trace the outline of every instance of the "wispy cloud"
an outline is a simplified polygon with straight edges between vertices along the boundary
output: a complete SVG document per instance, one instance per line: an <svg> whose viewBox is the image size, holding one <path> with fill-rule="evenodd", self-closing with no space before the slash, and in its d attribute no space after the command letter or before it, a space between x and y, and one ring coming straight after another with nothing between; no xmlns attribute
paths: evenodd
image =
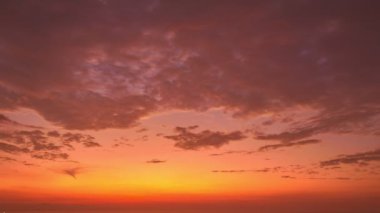
<svg viewBox="0 0 380 213"><path fill-rule="evenodd" d="M1 143L0 141L0 151L1 151L13 154L25 153L29 153L30 151L30 150L26 148L22 148L11 144L5 143Z"/></svg>
<svg viewBox="0 0 380 213"><path fill-rule="evenodd" d="M0 161L11 162L16 162L17 160L13 158L8 157L0 156Z"/></svg>
<svg viewBox="0 0 380 213"><path fill-rule="evenodd" d="M233 154L251 154L255 151L251 151L237 150L230 150L232 151L227 151L219 153L213 153L209 155L211 156L221 156Z"/></svg>
<svg viewBox="0 0 380 213"><path fill-rule="evenodd" d="M258 149L259 152L266 151L274 150L282 148L292 147L297 146L302 146L312 144L320 143L322 141L315 139L310 139L308 140L303 140L294 142L290 142L278 144L269 145L263 146Z"/></svg>
<svg viewBox="0 0 380 213"><path fill-rule="evenodd" d="M347 164L361 165L361 164L369 162L375 162L380 161L380 149L372 151L371 151L353 154L348 155L344 155L340 157L333 159L319 162L321 167L330 166L335 166Z"/></svg>
<svg viewBox="0 0 380 213"><path fill-rule="evenodd" d="M182 149L191 150L196 150L202 148L207 148L209 147L218 148L229 143L230 141L241 140L247 137L243 133L239 131L229 132L228 133L217 131L205 130L198 132L192 132L193 127L175 127L175 131L178 135L169 135L164 137L176 141L175 146Z"/></svg>
<svg viewBox="0 0 380 213"><path fill-rule="evenodd" d="M250 170L212 170L213 173L241 173L250 172Z"/></svg>
<svg viewBox="0 0 380 213"><path fill-rule="evenodd" d="M0 119L0 123L6 123L8 124L0 127L0 151L16 155L19 154L26 154L33 158L43 160L69 160L69 150L73 150L77 144L81 144L85 148L98 147L102 146L94 140L96 139L90 135L79 133L74 133L65 131L63 132L55 130L44 129L32 126L23 125L8 118L1 114Z"/></svg>
<svg viewBox="0 0 380 213"><path fill-rule="evenodd" d="M164 163L168 162L165 160L153 159L145 162L147 163L154 164Z"/></svg>
<svg viewBox="0 0 380 213"><path fill-rule="evenodd" d="M36 159L45 160L49 160L53 161L58 160L65 160L69 159L69 154L65 153L55 153L44 152L40 153L32 154L31 157Z"/></svg>
<svg viewBox="0 0 380 213"><path fill-rule="evenodd" d="M62 173L70 176L74 178L75 179L77 179L77 175L83 172L84 169L81 167L77 167L73 168L70 168L61 170Z"/></svg>
<svg viewBox="0 0 380 213"><path fill-rule="evenodd" d="M283 175L282 177L281 175L281 178L286 179L296 179L296 177L287 175Z"/></svg>

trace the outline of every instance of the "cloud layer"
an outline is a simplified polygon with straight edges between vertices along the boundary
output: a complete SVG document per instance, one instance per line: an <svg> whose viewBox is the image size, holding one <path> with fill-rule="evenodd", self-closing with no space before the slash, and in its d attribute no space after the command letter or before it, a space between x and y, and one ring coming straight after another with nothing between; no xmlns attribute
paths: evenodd
<svg viewBox="0 0 380 213"><path fill-rule="evenodd" d="M32 108L53 123L68 129L95 129L132 127L142 117L157 111L175 109L203 110L221 106L239 116L247 116L270 112L277 113L296 107L310 108L318 112L317 116L294 123L286 131L277 133L263 133L257 138L290 141L304 140L316 134L328 132L368 132L372 134L379 134L380 95L378 85L380 79L378 58L380 37L378 11L371 1L314 1L296 1L291 3L278 1L194 1L142 1L80 1L75 3L68 1L30 1L20 4L14 1L1 1L0 56L0 109Z"/></svg>

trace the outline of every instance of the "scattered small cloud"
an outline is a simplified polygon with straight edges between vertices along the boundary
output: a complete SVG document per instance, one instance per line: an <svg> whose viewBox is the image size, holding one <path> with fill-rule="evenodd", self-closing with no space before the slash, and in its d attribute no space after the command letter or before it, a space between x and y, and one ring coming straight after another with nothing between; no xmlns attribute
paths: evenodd
<svg viewBox="0 0 380 213"><path fill-rule="evenodd" d="M1 151L12 154L27 153L31 152L30 151L30 150L26 148L22 148L11 144L5 143L0 142L0 151Z"/></svg>
<svg viewBox="0 0 380 213"><path fill-rule="evenodd" d="M296 179L296 177L287 175L283 175L282 177L281 175L281 178L286 179Z"/></svg>
<svg viewBox="0 0 380 213"><path fill-rule="evenodd" d="M69 154L65 153L55 153L43 152L45 153L32 154L32 158L43 160L49 160L53 161L60 160L67 160L69 158Z"/></svg>
<svg viewBox="0 0 380 213"><path fill-rule="evenodd" d="M16 162L17 160L13 158L8 157L0 156L0 161L11 162Z"/></svg>
<svg viewBox="0 0 380 213"><path fill-rule="evenodd" d="M154 164L164 163L168 162L165 160L153 159L145 162L147 163Z"/></svg>
<svg viewBox="0 0 380 213"><path fill-rule="evenodd" d="M0 124L6 122L8 125L0 125L0 152L3 152L14 155L23 154L35 159L46 160L51 160L55 161L60 159L67 160L69 159L69 155L66 150L74 150L77 143L80 144L85 148L100 147L101 145L95 141L93 136L85 134L53 130L20 124L0 114ZM11 128L15 125L18 128ZM18 156L14 158L18 159Z"/></svg>
<svg viewBox="0 0 380 213"><path fill-rule="evenodd" d="M259 152L266 151L274 150L282 148L298 146L302 146L312 144L321 143L321 141L316 139L307 139L309 140L304 140L293 142L289 142L278 144L269 145L263 146L258 149Z"/></svg>
<svg viewBox="0 0 380 213"><path fill-rule="evenodd" d="M213 153L209 155L211 156L221 156L233 154L249 154L252 152L250 151L225 151L227 152L217 153Z"/></svg>
<svg viewBox="0 0 380 213"><path fill-rule="evenodd" d="M189 150L197 150L201 148L207 148L211 147L214 148L218 148L229 143L230 141L241 140L247 137L243 133L239 131L229 132L228 133L217 131L205 130L197 133L190 131L196 128L194 125L189 127L177 127L174 129L177 135L169 135L164 137L176 141L175 146L182 149Z"/></svg>
<svg viewBox="0 0 380 213"><path fill-rule="evenodd" d="M241 173L250 172L250 170L212 170L213 173Z"/></svg>
<svg viewBox="0 0 380 213"><path fill-rule="evenodd" d="M83 168L81 167L77 167L73 168L70 168L61 170L62 173L70 176L74 178L75 180L77 177L77 175L83 172Z"/></svg>
<svg viewBox="0 0 380 213"><path fill-rule="evenodd" d="M148 131L148 129L146 128L142 128L137 130L136 129L136 133L140 133Z"/></svg>
<svg viewBox="0 0 380 213"><path fill-rule="evenodd" d="M132 144L121 142L117 143L116 143L111 146L115 148L123 146L134 147L134 145Z"/></svg>

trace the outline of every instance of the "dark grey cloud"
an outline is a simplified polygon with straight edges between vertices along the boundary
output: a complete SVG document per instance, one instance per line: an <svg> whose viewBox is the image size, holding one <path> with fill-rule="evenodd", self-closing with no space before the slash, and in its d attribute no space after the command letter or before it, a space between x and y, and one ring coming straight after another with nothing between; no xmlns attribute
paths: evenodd
<svg viewBox="0 0 380 213"><path fill-rule="evenodd" d="M275 144L263 146L258 149L259 152L266 151L274 150L282 148L292 147L297 146L302 146L312 144L320 143L322 141L315 139L307 139L309 140L304 140L293 142L289 142L285 143Z"/></svg>
<svg viewBox="0 0 380 213"><path fill-rule="evenodd" d="M75 133L67 132L63 134L62 133L61 139L63 144L69 147L72 147L74 142L75 143L81 144L86 147L98 147L102 146L98 143L94 141L95 139L93 136L79 133Z"/></svg>
<svg viewBox="0 0 380 213"><path fill-rule="evenodd" d="M11 144L5 143L0 142L0 151L2 151L7 153L16 154L25 153L29 153L30 151L30 150L26 148L22 148Z"/></svg>
<svg viewBox="0 0 380 213"><path fill-rule="evenodd" d="M8 122L6 123L12 122L10 119L5 116L1 114L0 115L0 121L1 123Z"/></svg>
<svg viewBox="0 0 380 213"><path fill-rule="evenodd" d="M347 155L343 155L334 159L319 162L321 167L332 166L337 166L346 164L350 165L362 165L362 163L376 162L380 162L380 149L379 149L377 150L376 150L365 152Z"/></svg>
<svg viewBox="0 0 380 213"><path fill-rule="evenodd" d="M16 159L8 157L2 156L0 156L0 161L11 162L13 162L18 161Z"/></svg>
<svg viewBox="0 0 380 213"><path fill-rule="evenodd" d="M40 153L32 154L31 157L36 159L45 160L49 160L53 161L60 160L68 160L69 158L69 154L65 153L53 153L47 152L44 152Z"/></svg>
<svg viewBox="0 0 380 213"><path fill-rule="evenodd" d="M303 165L295 164L279 166L272 167L268 167L256 169L229 169L213 170L210 172L217 173L247 173L268 174L278 175L279 178L288 179L298 179L321 180L340 180L344 181L349 180L363 180L360 176L365 177L371 179L377 178L379 168L375 165L371 167L366 167L366 169L361 170L355 169L350 171L355 173L355 176L339 176L342 171L335 172L335 171L326 170L318 165L316 164L307 164Z"/></svg>
<svg viewBox="0 0 380 213"><path fill-rule="evenodd" d="M77 175L83 172L83 168L81 167L74 167L76 168L72 168L64 169L61 171L62 173L70 176L74 178L75 180L77 177Z"/></svg>
<svg viewBox="0 0 380 213"><path fill-rule="evenodd" d="M0 164L1 162L12 163L17 163L21 164L25 166L38 166L38 165L31 163L27 161L18 160L15 158L4 156L0 156Z"/></svg>
<svg viewBox="0 0 380 213"><path fill-rule="evenodd" d="M294 142L285 142L277 144L272 144L259 147L257 150L253 151L244 150L234 151L228 151L220 153L215 153L209 155L211 156L221 156L233 154L251 154L259 152L264 152L278 149L292 147L304 146L305 145L321 143L323 141L321 141L317 139L305 139L307 140L303 140Z"/></svg>
<svg viewBox="0 0 380 213"><path fill-rule="evenodd" d="M314 180L343 180L341 181L353 180L353 178L347 177L334 177L330 178L326 177L310 177L305 179ZM358 180L357 178L356 180Z"/></svg>
<svg viewBox="0 0 380 213"><path fill-rule="evenodd" d="M134 147L134 145L129 143L126 143L130 140L128 139L123 137L119 137L121 138L115 139L113 140L117 143L115 143L111 146L116 147L125 146Z"/></svg>
<svg viewBox="0 0 380 213"><path fill-rule="evenodd" d="M148 129L146 128L142 128L135 131L138 133L140 133L148 131Z"/></svg>
<svg viewBox="0 0 380 213"><path fill-rule="evenodd" d="M283 175L282 177L281 175L281 178L286 179L296 179L296 177L287 175Z"/></svg>
<svg viewBox="0 0 380 213"><path fill-rule="evenodd" d="M250 170L212 170L213 173L241 173L250 172Z"/></svg>
<svg viewBox="0 0 380 213"><path fill-rule="evenodd" d="M24 166L28 166L29 167L30 166L37 167L40 165L36 165L36 164L25 161L21 161L21 162Z"/></svg>
<svg viewBox="0 0 380 213"><path fill-rule="evenodd" d="M166 160L153 159L145 162L148 163L155 164L162 163L166 163Z"/></svg>
<svg viewBox="0 0 380 213"><path fill-rule="evenodd" d="M15 158L8 157L2 156L0 156L0 162L2 161L8 163L17 163L21 164L25 166L38 166L38 165L31 163L27 161L22 161L18 160Z"/></svg>
<svg viewBox="0 0 380 213"><path fill-rule="evenodd" d="M310 118L300 124L296 123L291 129L277 134L272 134L256 133L256 138L262 140L278 140L285 143L307 138L317 134L329 132L342 133L376 133L379 127L378 123L378 117L376 117L380 111L380 109L376 107L372 108L365 108L352 110L340 109L333 111L326 112Z"/></svg>
<svg viewBox="0 0 380 213"><path fill-rule="evenodd" d="M380 97L378 86L380 80L378 56L379 52L379 3L370 0L358 1L296 1L291 3L278 1L161 1L152 8L152 1L107 1L106 5L99 1L23 1L1 1L0 12L0 71L0 109L31 108L53 123L68 129L86 129L127 128L136 125L140 118L158 110L184 109L189 110L205 110L221 106L238 117L270 112L279 112L299 106L315 109L319 114L311 119L297 120L297 125L291 125L288 130L274 134L263 132L257 138L292 142L305 139L324 132L364 132L372 134L379 131Z"/></svg>
<svg viewBox="0 0 380 213"><path fill-rule="evenodd" d="M273 168L274 169L270 168L265 168L263 169L259 169L253 170L254 172L265 173L270 172L277 169Z"/></svg>
<svg viewBox="0 0 380 213"><path fill-rule="evenodd" d="M258 125L264 130L255 132L255 139L281 142L260 147L258 151L264 151L320 143L312 138L324 133L380 135L380 64L378 58L380 51L380 27L379 4L372 0L295 1L290 3L283 1L162 1L152 6L152 1L77 1L12 1L2 0L0 6L0 110L32 109L52 123L68 130L76 130L136 127L142 117L159 112L170 110L204 111L209 109L220 108L232 113L237 118L246 117L250 118L262 114L282 114L277 118L271 118ZM51 160L70 160L68 149L75 149L77 145L86 147L100 147L99 143L90 135L72 132L14 128L10 131L0 131L0 151L14 156L25 155L38 159ZM232 141L245 139L245 135L241 131L228 132L201 130L196 126L175 128L175 134L164 137L174 141L176 147L188 150L222 147ZM370 152L341 156L320 163L320 167L329 168L345 165L356 165L360 167L379 160L378 150ZM288 172L292 175L321 175L321 171L300 166L283 168L267 168L251 170L214 170L224 172ZM309 109L315 113L309 118L282 115L286 110ZM0 126L19 125L0 115ZM267 131L277 124L284 125L284 129L277 132ZM68 169L64 173L73 177L80 171ZM238 152L231 151L213 155L233 154ZM257 151L242 151L241 154L250 154ZM148 136L143 136L137 140L147 140Z"/></svg>
<svg viewBox="0 0 380 213"><path fill-rule="evenodd" d="M175 146L182 149L191 150L197 150L201 148L211 148L209 147L218 148L227 144L231 141L241 140L247 137L243 135L243 133L239 131L229 132L228 133L217 131L204 130L197 133L190 131L195 128L189 127L177 127L174 129L177 135L168 135L163 137L176 141Z"/></svg>
<svg viewBox="0 0 380 213"><path fill-rule="evenodd" d="M272 168L255 169L239 169L223 170L212 170L212 172L217 173L243 173L248 172L259 173L263 173L276 172L283 167L274 167Z"/></svg>
<svg viewBox="0 0 380 213"><path fill-rule="evenodd" d="M70 132L61 132L54 130L49 130L37 127L25 125L15 122L3 115L0 115L0 124L4 124L0 128L0 151L16 155L19 154L24 154L36 159L49 160L69 160L69 155L67 149L73 150L79 144L86 148L95 147L100 147L101 145L95 141L95 138L90 135ZM25 165L29 163L24 163Z"/></svg>
<svg viewBox="0 0 380 213"><path fill-rule="evenodd" d="M209 155L212 156L221 156L233 154L249 154L253 153L252 151L248 151L240 150L241 151L235 150L231 150L233 151L227 151L220 153L213 153Z"/></svg>
<svg viewBox="0 0 380 213"><path fill-rule="evenodd" d="M30 101L30 107L36 109L48 120L56 124L64 127L68 129L96 129L113 128L130 127L134 126L139 118L154 110L155 107L151 98L146 96L132 95L125 97L115 99L90 91L82 91L80 92L71 92L68 94L64 93L52 94L46 98L36 98ZM124 110L127 105L128 110Z"/></svg>

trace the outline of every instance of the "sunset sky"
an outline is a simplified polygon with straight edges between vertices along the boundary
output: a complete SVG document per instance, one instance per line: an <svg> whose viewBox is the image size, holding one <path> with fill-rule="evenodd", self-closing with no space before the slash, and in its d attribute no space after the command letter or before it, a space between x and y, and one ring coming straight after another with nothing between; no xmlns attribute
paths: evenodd
<svg viewBox="0 0 380 213"><path fill-rule="evenodd" d="M175 212L326 213L377 213L380 206L380 2L367 0L88 0L1 0L0 5L0 212L96 212Z"/></svg>

